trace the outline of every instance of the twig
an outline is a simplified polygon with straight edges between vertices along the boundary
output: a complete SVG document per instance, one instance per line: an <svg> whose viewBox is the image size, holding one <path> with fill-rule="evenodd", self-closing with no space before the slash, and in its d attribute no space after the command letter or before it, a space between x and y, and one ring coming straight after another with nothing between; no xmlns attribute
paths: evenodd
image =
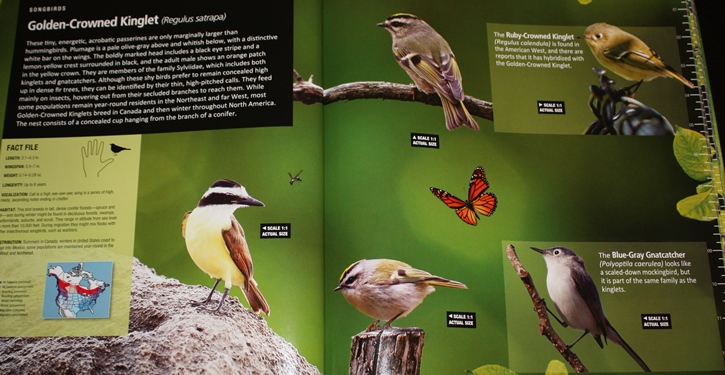
<svg viewBox="0 0 725 375"><path fill-rule="evenodd" d="M427 94L421 91L414 85L409 85L386 82L355 82L343 84L325 89L313 83L311 76L306 82L296 71L292 71L295 81L293 85L293 100L301 102L308 105L318 103L325 105L344 100L369 99L386 99L404 101L413 101L435 106L441 106L440 98L435 94ZM467 95L463 103L471 114L488 120L493 121L493 104Z"/></svg>
<svg viewBox="0 0 725 375"><path fill-rule="evenodd" d="M524 284L533 302L534 306L539 318L540 333L547 337L564 358L572 367L577 373L588 372L588 370L581 362L576 354L570 350L561 338L554 330L550 323L544 299L540 296L528 271L524 268L517 255L514 246L509 244L506 251L507 256L518 275Z"/></svg>

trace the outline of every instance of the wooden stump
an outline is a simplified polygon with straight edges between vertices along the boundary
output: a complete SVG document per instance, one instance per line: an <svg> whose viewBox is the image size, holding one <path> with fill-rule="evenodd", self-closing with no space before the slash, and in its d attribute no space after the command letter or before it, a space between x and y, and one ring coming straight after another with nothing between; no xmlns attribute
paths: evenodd
<svg viewBox="0 0 725 375"><path fill-rule="evenodd" d="M350 375L419 375L421 359L424 342L424 331L419 328L396 328L392 327L381 331L362 332L353 337L351 349Z"/></svg>

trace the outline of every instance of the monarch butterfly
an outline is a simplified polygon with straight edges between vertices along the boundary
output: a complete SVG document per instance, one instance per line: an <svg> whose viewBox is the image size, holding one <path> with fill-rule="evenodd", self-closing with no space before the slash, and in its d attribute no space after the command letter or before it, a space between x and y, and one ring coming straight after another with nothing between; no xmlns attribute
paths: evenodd
<svg viewBox="0 0 725 375"><path fill-rule="evenodd" d="M450 208L455 209L459 218L468 224L472 225L476 225L478 220L478 213L487 216L491 216L495 211L497 204L497 197L492 193L485 193L489 186L482 166L478 166L474 171L471 177L469 185L468 200L464 201L443 190L433 187L430 188L431 192Z"/></svg>

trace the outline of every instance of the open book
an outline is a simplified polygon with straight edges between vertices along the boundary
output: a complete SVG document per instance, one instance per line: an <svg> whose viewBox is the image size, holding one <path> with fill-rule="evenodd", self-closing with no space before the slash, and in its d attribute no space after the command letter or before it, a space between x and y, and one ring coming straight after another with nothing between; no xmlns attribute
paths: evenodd
<svg viewBox="0 0 725 375"><path fill-rule="evenodd" d="M721 259L722 188L719 138L708 102L710 89L695 15L689 1L559 0L372 2L315 1L211 2L70 1L60 2L5 0L0 4L1 106L4 110L0 196L0 336L122 336L128 334L132 258L186 284L212 286L215 281L190 258L181 223L216 180L233 179L264 206L241 207L233 213L244 230L254 264L254 278L269 307L268 325L325 374L347 374L351 338L375 320L356 310L336 288L348 266L362 259L392 259L466 285L468 290L440 288L407 316L394 320L393 327L421 327L426 333L422 374L460 374L493 363L520 373L543 373L549 361L563 358L539 330L539 315L505 250L512 244L550 310L570 325L551 324L568 345L584 332L576 310L585 305L566 302L561 293L600 303L609 322L652 371L715 372L724 370L718 308ZM587 335L572 348L591 372L637 372L643 369L610 335L603 349ZM572 263L546 264L558 247L570 248L584 263L591 281ZM549 290L570 283L561 270L575 273L579 289ZM472 118L447 124L444 108L454 117ZM247 302L236 285L229 293ZM545 257L529 248L552 249Z"/></svg>

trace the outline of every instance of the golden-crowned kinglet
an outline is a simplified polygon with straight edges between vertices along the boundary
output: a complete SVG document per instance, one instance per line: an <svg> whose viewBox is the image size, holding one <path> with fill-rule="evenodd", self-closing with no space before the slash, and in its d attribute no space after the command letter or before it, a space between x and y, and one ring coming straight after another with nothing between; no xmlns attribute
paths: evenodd
<svg viewBox="0 0 725 375"><path fill-rule="evenodd" d="M469 113L463 103L465 96L463 89L461 75L454 54L445 39L423 20L411 14L399 13L391 16L385 21L376 25L386 28L392 35L392 48L397 61L410 77L421 91L429 94L436 92L440 97L444 111L447 129L452 130L463 124L477 131L479 126Z"/></svg>
<svg viewBox="0 0 725 375"><path fill-rule="evenodd" d="M675 78L690 88L695 88L694 84L680 74L664 61L661 57L639 38L615 26L604 23L596 23L589 26L585 31L584 35L578 38L585 39L595 57L605 68L630 81L648 81L660 77Z"/></svg>
<svg viewBox="0 0 725 375"><path fill-rule="evenodd" d="M388 259L363 259L346 268L340 278L340 282L335 291L340 290L348 302L361 312L376 320L367 327L366 331L378 329L378 322L386 321L383 329L387 328L396 319L407 315L420 304L427 295L435 291L434 286L439 286L463 289L467 289L466 284L436 276L424 271L413 268L407 264L400 261Z"/></svg>

